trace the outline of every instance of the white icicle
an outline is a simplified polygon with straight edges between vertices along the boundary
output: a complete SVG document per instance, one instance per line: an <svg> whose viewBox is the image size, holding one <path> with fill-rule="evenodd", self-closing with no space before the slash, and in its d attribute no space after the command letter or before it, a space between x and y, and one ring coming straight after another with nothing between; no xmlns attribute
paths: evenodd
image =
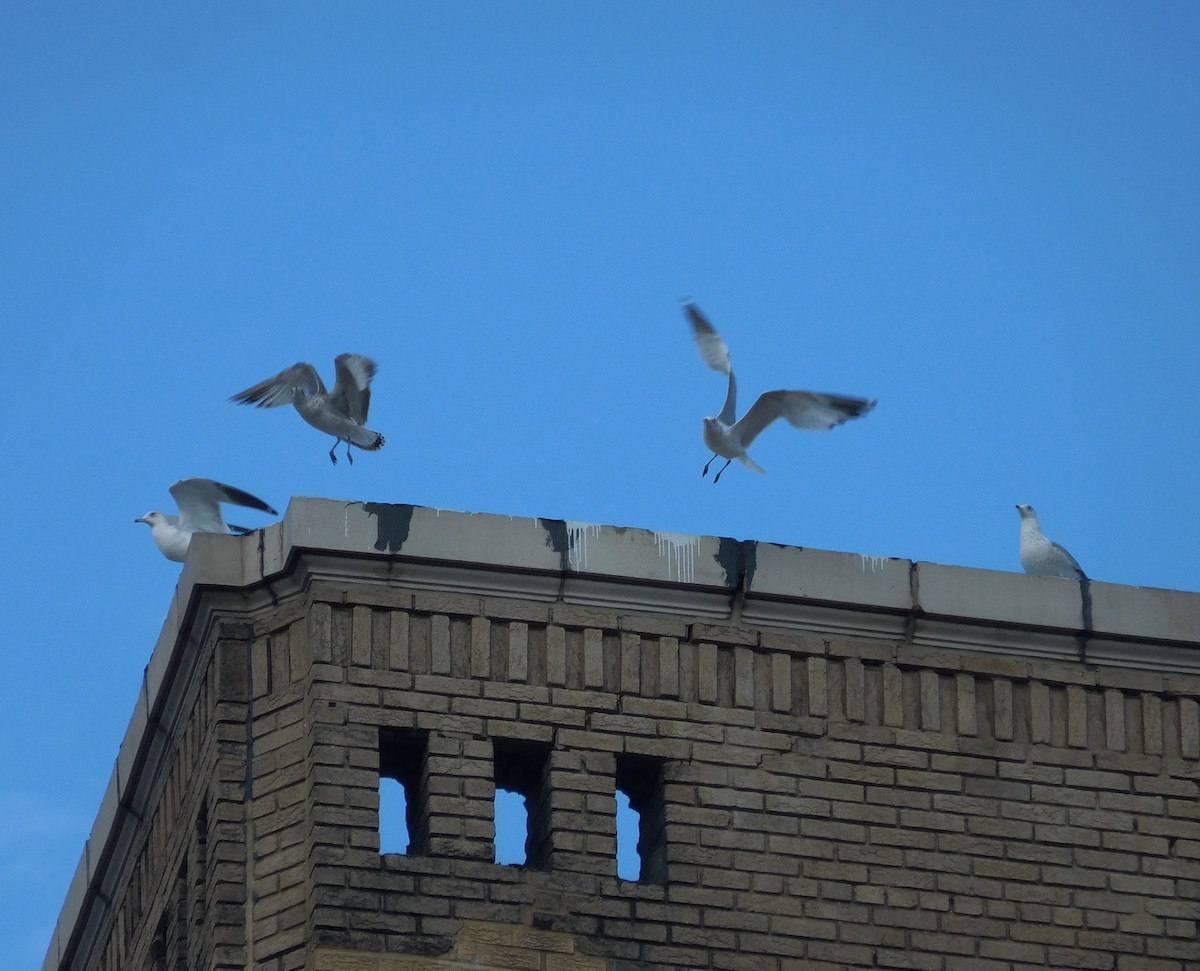
<svg viewBox="0 0 1200 971"><path fill-rule="evenodd" d="M686 583L695 582L695 557L700 545L700 538L692 535L672 532L655 532L654 534L658 555L667 557L669 571L674 580Z"/></svg>
<svg viewBox="0 0 1200 971"><path fill-rule="evenodd" d="M882 571L886 563L889 558L885 556L859 554L862 564L862 571L865 575L869 565L870 571L873 574Z"/></svg>
<svg viewBox="0 0 1200 971"><path fill-rule="evenodd" d="M568 556L569 567L576 570L584 570L587 566L587 541L590 536L598 536L602 528L600 525L567 520L566 524L569 551Z"/></svg>

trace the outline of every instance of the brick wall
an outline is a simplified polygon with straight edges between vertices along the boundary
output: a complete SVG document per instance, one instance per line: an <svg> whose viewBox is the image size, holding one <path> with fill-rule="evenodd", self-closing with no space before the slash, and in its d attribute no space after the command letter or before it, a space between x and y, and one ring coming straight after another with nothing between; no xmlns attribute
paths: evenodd
<svg viewBox="0 0 1200 971"><path fill-rule="evenodd" d="M1199 967L1200 865L1200 680L1194 677L953 652L698 621L688 617L430 592L395 583L347 584L316 580L300 593L248 610L229 594L226 612L188 647L201 657L170 733L170 745L93 966L107 970L252 967L275 971L391 971L491 967L593 971L598 968L832 969L849 967L1182 969ZM495 754L539 752L544 844L537 868L493 864ZM639 882L616 878L616 787L621 772L658 769L666 872ZM394 734L421 739L420 810L426 837L416 853L379 854L380 750Z"/></svg>
<svg viewBox="0 0 1200 971"><path fill-rule="evenodd" d="M223 637L209 640L204 660L183 697L179 718L170 724L155 724L151 731L168 736L166 747L170 753L148 791L145 807L130 807L130 813L142 817L105 920L102 942L90 966L105 971L189 971L194 968L215 971L245 967L243 904L246 894L243 799L246 758L245 651L251 629L239 624L228 624Z"/></svg>
<svg viewBox="0 0 1200 971"><path fill-rule="evenodd" d="M310 952L323 968L338 954L375 952L453 955L470 925L502 924L569 936L577 952L626 966L742 968L1179 968L1200 966L1200 808L1196 785L1200 736L1194 678L926 651L652 617L391 590L382 602L370 588L333 593L317 588L308 620L291 627L292 646L306 625L313 662L306 701L312 776L308 852L313 891ZM551 854L545 871L493 865L492 746L523 738L550 746ZM378 855L379 727L428 732L431 842L427 856ZM649 756L663 765L667 852L666 884L623 882L615 876L615 773L621 756ZM510 966L550 967L543 955Z"/></svg>

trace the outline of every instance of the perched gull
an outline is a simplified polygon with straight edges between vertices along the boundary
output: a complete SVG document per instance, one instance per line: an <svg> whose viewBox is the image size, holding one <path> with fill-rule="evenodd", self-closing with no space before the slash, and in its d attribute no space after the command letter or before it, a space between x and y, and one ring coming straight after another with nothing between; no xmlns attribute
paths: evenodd
<svg viewBox="0 0 1200 971"><path fill-rule="evenodd" d="M351 444L371 452L384 446L384 436L365 427L370 401L370 384L377 370L375 361L361 355L344 352L335 358L336 378L332 391L328 391L313 365L307 362L298 362L277 374L231 397L231 401L265 408L293 404L304 420L314 427L336 437L329 453L332 463L337 464L336 448L340 441L346 441L346 456L352 465Z"/></svg>
<svg viewBox="0 0 1200 971"><path fill-rule="evenodd" d="M1026 574L1086 580L1086 575L1074 557L1064 547L1042 535L1036 511L1029 504L1018 504L1016 508L1021 518L1019 557Z"/></svg>
<svg viewBox="0 0 1200 971"><path fill-rule="evenodd" d="M185 561L192 534L198 532L226 534L248 532L249 528L226 525L219 504L228 503L258 509L276 516L276 510L258 498L244 491L210 479L193 477L179 480L169 487L179 509L178 516L154 510L133 521L149 524L155 544L168 559L179 562Z"/></svg>
<svg viewBox="0 0 1200 971"><path fill-rule="evenodd" d="M714 485L734 458L753 470L761 473L765 471L750 458L746 450L763 430L778 418L785 417L793 427L810 430L828 430L850 419L862 416L875 406L877 400L802 390L774 390L763 393L740 420L736 420L736 382L727 345L716 330L693 303L684 300L684 309L690 321L698 350L709 367L728 376L728 390L724 406L717 417L704 417L704 442L715 454L704 467L701 475L706 475L713 460L720 455L728 460L714 478Z"/></svg>

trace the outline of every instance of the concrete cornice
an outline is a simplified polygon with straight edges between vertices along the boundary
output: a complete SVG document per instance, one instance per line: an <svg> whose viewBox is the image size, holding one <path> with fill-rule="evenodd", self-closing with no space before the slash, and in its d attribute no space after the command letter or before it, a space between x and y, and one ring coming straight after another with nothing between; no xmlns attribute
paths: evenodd
<svg viewBox="0 0 1200 971"><path fill-rule="evenodd" d="M1200 675L1200 593L1089 582L1086 590L1073 581L737 540L562 521L455 512L408 505L294 498L282 521L241 537L199 534L194 537L97 818L70 888L42 970L81 967L104 923L105 902L135 839L141 804L149 794L164 743L190 681L189 672L216 614L244 613L299 592L313 579L385 584L503 598L590 606L620 612L662 613L746 627L806 631L840 639L879 640L895 645L898 664L910 651L914 664L934 653L979 652L1019 660L1049 660L1076 664L1082 643L1092 665L1183 675Z"/></svg>
<svg viewBox="0 0 1200 971"><path fill-rule="evenodd" d="M1074 660L1083 641L1092 663L1179 673L1200 673L1200 593L1089 582L1086 592L1074 581L738 540L553 520L464 513L417 506L296 498L282 521L245 537L199 536L194 542L171 612L177 618L188 611L195 588L217 586L268 590L275 597L304 583L306 576L392 583L467 593L589 605L619 611L667 612L757 626L802 629L836 637L877 638L914 646L977 651L1023 657ZM178 629L169 617L163 635L170 641ZM1090 598L1090 624L1084 609L1084 594Z"/></svg>

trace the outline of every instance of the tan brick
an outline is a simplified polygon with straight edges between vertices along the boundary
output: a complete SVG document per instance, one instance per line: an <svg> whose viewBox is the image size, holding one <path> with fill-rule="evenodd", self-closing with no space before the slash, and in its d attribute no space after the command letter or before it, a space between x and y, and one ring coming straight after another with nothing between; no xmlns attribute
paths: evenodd
<svg viewBox="0 0 1200 971"><path fill-rule="evenodd" d="M1109 750L1125 751L1126 745L1125 702L1124 693L1117 689L1108 689L1104 691L1105 713L1105 728L1106 746Z"/></svg>
<svg viewBox="0 0 1200 971"><path fill-rule="evenodd" d="M659 674L659 692L661 696L676 698L680 693L680 655L678 639L673 637L658 638Z"/></svg>
<svg viewBox="0 0 1200 971"><path fill-rule="evenodd" d="M407 671L411 669L410 650L410 615L407 611L399 610L393 610L388 613L389 623L389 666L392 670Z"/></svg>
<svg viewBox="0 0 1200 971"><path fill-rule="evenodd" d="M450 618L444 614L435 614L430 616L430 634L431 670L433 674L449 675L451 671L451 649Z"/></svg>
<svg viewBox="0 0 1200 971"><path fill-rule="evenodd" d="M1200 759L1200 704L1195 699L1182 697L1178 701L1180 725L1180 750L1182 757L1190 759Z"/></svg>
<svg viewBox="0 0 1200 971"><path fill-rule="evenodd" d="M546 657L547 685L552 686L565 686L567 682L566 643L565 629L559 626L551 625L546 628Z"/></svg>
<svg viewBox="0 0 1200 971"><path fill-rule="evenodd" d="M921 670L919 674L920 694L920 729L931 731L941 731L941 710L940 679L937 671L931 670Z"/></svg>
<svg viewBox="0 0 1200 971"><path fill-rule="evenodd" d="M1013 711L1013 683L1006 678L992 678L994 737L998 740L1006 741L1014 739Z"/></svg>
<svg viewBox="0 0 1200 971"><path fill-rule="evenodd" d="M790 655L779 653L771 654L772 680L771 702L773 710L783 712L791 711L792 705L792 660Z"/></svg>
<svg viewBox="0 0 1200 971"><path fill-rule="evenodd" d="M642 653L641 636L637 633L623 631L620 636L621 690L627 693L636 693L641 691L641 659Z"/></svg>
<svg viewBox="0 0 1200 971"><path fill-rule="evenodd" d="M369 606L355 605L352 609L351 664L367 667L371 665L372 618L373 612Z"/></svg>
<svg viewBox="0 0 1200 971"><path fill-rule="evenodd" d="M1068 745L1078 748L1086 748L1088 743L1088 724L1087 695L1084 689L1071 684L1067 689L1067 719L1066 734Z"/></svg>
<svg viewBox="0 0 1200 971"><path fill-rule="evenodd" d="M471 617L470 629L471 676L479 678L488 678L491 674L491 623L486 617Z"/></svg>
<svg viewBox="0 0 1200 971"><path fill-rule="evenodd" d="M975 682L975 676L969 673L958 673L956 677L956 691L958 731L960 735L974 736L978 734L978 721Z"/></svg>
<svg viewBox="0 0 1200 971"><path fill-rule="evenodd" d="M750 647L738 646L734 648L734 701L737 706L748 708L754 707L755 701L754 662L754 652Z"/></svg>
<svg viewBox="0 0 1200 971"><path fill-rule="evenodd" d="M902 726L904 722L902 673L899 668L891 664L887 664L882 667L883 677L883 721L885 726Z"/></svg>
<svg viewBox="0 0 1200 971"><path fill-rule="evenodd" d="M699 643L697 647L697 699L702 703L715 703L718 698L718 649L716 645L711 643Z"/></svg>
<svg viewBox="0 0 1200 971"><path fill-rule="evenodd" d="M805 661L807 678L808 714L815 717L828 717L828 677L827 670L828 662L825 657L817 656L811 656Z"/></svg>
<svg viewBox="0 0 1200 971"><path fill-rule="evenodd" d="M604 687L603 631L595 628L585 628L583 632L583 687L587 689Z"/></svg>
<svg viewBox="0 0 1200 971"><path fill-rule="evenodd" d="M844 709L847 720L853 722L861 722L865 720L865 670L862 661L857 658L847 658L843 663L845 692L844 701Z"/></svg>
<svg viewBox="0 0 1200 971"><path fill-rule="evenodd" d="M529 628L527 622L513 621L508 624L508 680L522 682L528 681L528 660Z"/></svg>
<svg viewBox="0 0 1200 971"><path fill-rule="evenodd" d="M1037 681L1029 682L1030 730L1030 740L1035 743L1049 743L1051 739L1051 709L1050 689L1045 683Z"/></svg>
<svg viewBox="0 0 1200 971"><path fill-rule="evenodd" d="M1163 751L1162 705L1159 696L1143 692L1140 696L1142 719L1143 752L1148 755L1161 755Z"/></svg>

